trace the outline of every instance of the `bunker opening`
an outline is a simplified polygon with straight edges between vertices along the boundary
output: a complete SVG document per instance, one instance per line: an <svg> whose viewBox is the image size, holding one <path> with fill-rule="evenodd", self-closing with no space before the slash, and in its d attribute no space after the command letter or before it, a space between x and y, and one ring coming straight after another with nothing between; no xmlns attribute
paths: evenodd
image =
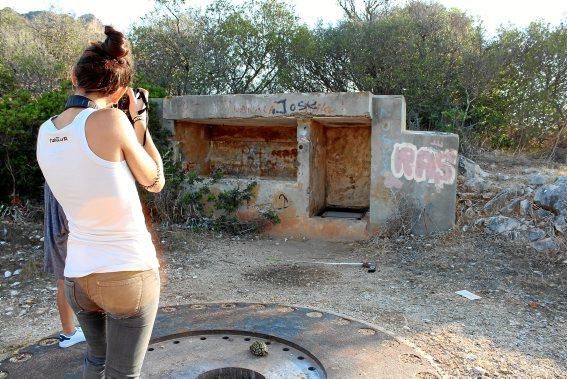
<svg viewBox="0 0 567 379"><path fill-rule="evenodd" d="M183 121L176 124L176 131L185 159L186 168L201 175L207 176L217 171L222 172L224 177L245 178L260 178L280 180L295 180L297 173L297 149L295 124L290 122L277 124L253 122L239 123L234 120L209 120L207 121Z"/></svg>

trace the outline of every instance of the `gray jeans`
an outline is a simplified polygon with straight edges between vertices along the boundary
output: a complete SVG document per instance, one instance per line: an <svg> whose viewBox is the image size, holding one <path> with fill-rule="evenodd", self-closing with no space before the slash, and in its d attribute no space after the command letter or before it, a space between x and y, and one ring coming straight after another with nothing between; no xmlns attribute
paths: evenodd
<svg viewBox="0 0 567 379"><path fill-rule="evenodd" d="M87 348L84 364L83 378L139 378L158 307L160 288L159 273L153 269L146 271L136 271L92 274L84 277L65 279L65 294L68 302L76 314L87 340Z"/></svg>

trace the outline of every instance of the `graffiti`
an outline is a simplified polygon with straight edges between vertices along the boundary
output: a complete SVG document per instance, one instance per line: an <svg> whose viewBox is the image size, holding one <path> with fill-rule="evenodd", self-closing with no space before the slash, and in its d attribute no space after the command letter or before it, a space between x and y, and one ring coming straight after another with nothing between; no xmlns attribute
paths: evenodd
<svg viewBox="0 0 567 379"><path fill-rule="evenodd" d="M288 99L281 99L273 102L271 109L271 113L275 115L280 114L284 115L290 113L304 112L309 113L313 113L313 111L318 111L324 113L330 113L334 111L333 108L324 103L319 103L315 100L308 100L306 101L302 100L296 103L292 102L288 102Z"/></svg>
<svg viewBox="0 0 567 379"><path fill-rule="evenodd" d="M321 103L316 100L302 100L294 102L289 100L287 97L279 100L274 101L270 104L247 104L237 105L233 107L233 110L238 113L249 114L260 114L283 115L302 113L332 113L336 110L326 103Z"/></svg>
<svg viewBox="0 0 567 379"><path fill-rule="evenodd" d="M414 180L417 182L425 182L435 184L438 188L442 188L446 184L453 184L456 177L456 173L455 166L457 162L457 151L452 149L440 150L428 147L420 147L419 149L414 145L410 143L395 143L391 158L391 168L392 174L395 178L399 178L403 177L408 180Z"/></svg>
<svg viewBox="0 0 567 379"><path fill-rule="evenodd" d="M279 210L288 208L289 206L289 201L285 194L281 193L280 193L276 201L275 208Z"/></svg>

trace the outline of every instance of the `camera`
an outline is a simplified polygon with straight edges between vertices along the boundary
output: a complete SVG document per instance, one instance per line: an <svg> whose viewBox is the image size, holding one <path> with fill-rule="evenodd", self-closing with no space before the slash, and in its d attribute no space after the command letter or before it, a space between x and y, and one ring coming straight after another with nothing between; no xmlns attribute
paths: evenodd
<svg viewBox="0 0 567 379"><path fill-rule="evenodd" d="M117 107L121 110L126 113L127 117L128 115L131 120L132 115L130 115L129 112L129 99L128 92L126 92L120 99L117 104ZM140 89L138 88L133 88L133 91L135 95L135 98L138 99L140 98Z"/></svg>

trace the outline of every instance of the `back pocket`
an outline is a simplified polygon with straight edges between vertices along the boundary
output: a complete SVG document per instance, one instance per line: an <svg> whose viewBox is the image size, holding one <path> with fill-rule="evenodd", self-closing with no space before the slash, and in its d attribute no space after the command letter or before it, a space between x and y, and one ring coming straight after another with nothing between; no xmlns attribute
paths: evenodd
<svg viewBox="0 0 567 379"><path fill-rule="evenodd" d="M97 281L97 285L102 309L115 318L127 318L135 316L140 312L140 305L143 280L139 275L131 278L122 280Z"/></svg>

